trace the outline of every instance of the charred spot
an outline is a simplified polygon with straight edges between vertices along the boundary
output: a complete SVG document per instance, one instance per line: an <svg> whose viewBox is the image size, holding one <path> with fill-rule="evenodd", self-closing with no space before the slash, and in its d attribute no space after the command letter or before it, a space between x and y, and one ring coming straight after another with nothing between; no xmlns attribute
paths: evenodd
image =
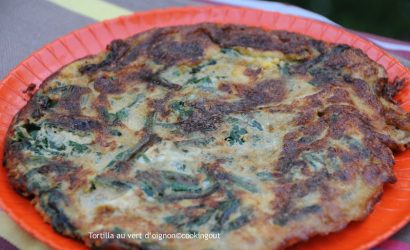
<svg viewBox="0 0 410 250"><path fill-rule="evenodd" d="M114 40L109 44L107 50L108 48L109 52L106 58L106 61L111 63L117 61L124 56L129 49L130 46L129 45L126 41L120 40Z"/></svg>
<svg viewBox="0 0 410 250"><path fill-rule="evenodd" d="M285 98L286 94L286 88L284 82L280 80L266 80L257 84L254 88L246 90L242 94L243 97L242 102L245 105L251 106L258 105L275 102L279 102Z"/></svg>
<svg viewBox="0 0 410 250"><path fill-rule="evenodd" d="M347 50L351 48L350 47L346 45L338 45L334 47L328 55L328 57L324 64L325 67L329 67L337 70L342 68L348 65L348 59L344 56L342 56L342 53Z"/></svg>
<svg viewBox="0 0 410 250"><path fill-rule="evenodd" d="M244 74L254 80L256 80L258 76L262 71L262 69L260 68L255 69L251 68L247 67L249 68L246 68Z"/></svg>
<svg viewBox="0 0 410 250"><path fill-rule="evenodd" d="M32 112L32 116L34 119L38 119L42 117L43 115L43 113L38 109L34 109Z"/></svg>
<svg viewBox="0 0 410 250"><path fill-rule="evenodd" d="M309 73L313 78L308 82L315 86L319 86L323 84L331 84L343 81L342 69L348 65L348 60L345 55L343 57L343 52L351 48L345 45L337 45L327 52L323 48L321 49L322 53L318 56L295 66L290 70L291 73L304 74Z"/></svg>
<svg viewBox="0 0 410 250"><path fill-rule="evenodd" d="M298 182L290 184L290 183L285 185L291 185L289 189L289 190L292 195L292 197L300 198L304 197L309 194L310 191L308 187L305 182L301 181L303 182Z"/></svg>
<svg viewBox="0 0 410 250"><path fill-rule="evenodd" d="M126 78L128 80L140 80L147 83L149 87L150 86L159 86L167 88L173 90L177 90L181 89L181 86L177 84L169 82L168 80L162 78L158 75L147 69L141 69L140 71L129 74Z"/></svg>
<svg viewBox="0 0 410 250"><path fill-rule="evenodd" d="M41 174L45 174L56 173L60 175L67 174L65 173L69 172L72 167L66 164L55 162L56 163L51 163L43 166L37 169L32 170Z"/></svg>
<svg viewBox="0 0 410 250"><path fill-rule="evenodd" d="M305 184L309 191L312 192L316 191L317 190L321 187L325 185L331 178L333 178L327 171L326 169L323 170L318 172L313 176L307 180Z"/></svg>
<svg viewBox="0 0 410 250"><path fill-rule="evenodd" d="M105 64L103 63L99 63L101 64L87 64L83 66L79 69L79 72L82 74L90 74L97 71L98 70L103 67L104 67Z"/></svg>
<svg viewBox="0 0 410 250"><path fill-rule="evenodd" d="M30 83L25 90L22 91L23 93L29 95L27 96L32 97L34 93L34 91L36 88L36 84L32 83Z"/></svg>
<svg viewBox="0 0 410 250"><path fill-rule="evenodd" d="M273 44L272 41L272 38L267 34L263 32L259 31L254 32L249 34L245 34L242 32L237 32L230 30L226 36L221 40L221 45L224 47L232 47L236 46L249 47L264 50L270 50Z"/></svg>
<svg viewBox="0 0 410 250"><path fill-rule="evenodd" d="M137 40L141 37L146 36L145 39L143 39L137 44L131 47L131 49L121 58L118 69L129 64L133 62L139 58L137 57L143 56L149 53L149 48L154 44L159 41L166 39L166 37L171 35L176 32L173 28L173 27L168 28L170 29L158 29L149 31L135 35L133 38Z"/></svg>
<svg viewBox="0 0 410 250"><path fill-rule="evenodd" d="M368 83L361 79L353 78L352 81L351 85L353 88L355 92L364 102L370 106L375 110L380 113L382 112L382 107L380 102L374 92L371 88Z"/></svg>
<svg viewBox="0 0 410 250"><path fill-rule="evenodd" d="M184 131L188 132L188 133L197 131L204 132L211 131L216 129L218 124L222 122L222 118L220 115L207 113L208 112L194 112L192 116L189 118L181 122L181 126Z"/></svg>
<svg viewBox="0 0 410 250"><path fill-rule="evenodd" d="M292 53L300 55L304 57L310 57L310 52L308 46L309 39L305 37L296 35L285 31L277 31L267 32L262 29L242 26L224 25L219 30L209 29L208 34L210 38L213 42L218 44L222 47L234 47L238 46L243 47L248 47L267 51L268 50L278 50L284 53Z"/></svg>
<svg viewBox="0 0 410 250"><path fill-rule="evenodd" d="M397 102L393 99L396 94L403 88L404 84L404 79L399 80L399 79L396 78L393 82L389 83L385 81L387 80L383 80L383 83L378 83L378 84L383 86L381 92L382 97L383 97L391 102L395 103Z"/></svg>
<svg viewBox="0 0 410 250"><path fill-rule="evenodd" d="M306 216L312 214L319 213L323 211L321 206L317 204L312 205L300 208L295 207L293 200L295 199L294 194L290 193L286 186L284 186L281 191L277 193L277 197L281 200L275 208L276 211L273 217L273 223L280 226L284 226L290 222L293 221L302 219Z"/></svg>
<svg viewBox="0 0 410 250"><path fill-rule="evenodd" d="M314 120L315 116L314 116L316 111L308 108L302 112L300 112L296 115L298 116L291 122L298 126L300 126L306 124L307 124L313 120Z"/></svg>
<svg viewBox="0 0 410 250"><path fill-rule="evenodd" d="M316 49L320 54L325 54L327 50L327 47L325 43L321 41L311 39L308 41L310 45Z"/></svg>
<svg viewBox="0 0 410 250"><path fill-rule="evenodd" d="M88 88L72 85L71 84L63 93L61 98L58 103L59 107L60 107L66 110L71 114L80 114L81 112L81 106L80 104L81 96L90 92L90 89Z"/></svg>
<svg viewBox="0 0 410 250"><path fill-rule="evenodd" d="M230 83L221 83L220 85L219 83L218 90L219 90L223 92L225 92L231 94L233 93L232 88Z"/></svg>
<svg viewBox="0 0 410 250"><path fill-rule="evenodd" d="M394 152L399 152L403 150L403 147L390 136L388 135L375 132L371 132L372 135L376 138L383 144L389 148Z"/></svg>
<svg viewBox="0 0 410 250"><path fill-rule="evenodd" d="M288 157L281 157L279 160L278 165L278 169L281 174L291 180L292 176L289 176L292 169L299 169L297 168L303 169L306 165L306 163L304 161L295 159L292 159Z"/></svg>
<svg viewBox="0 0 410 250"><path fill-rule="evenodd" d="M38 111L45 110L49 109L53 107L57 104L57 101L51 99L47 96L39 94L39 95L36 96L36 101L40 110Z"/></svg>
<svg viewBox="0 0 410 250"><path fill-rule="evenodd" d="M343 80L347 83L353 83L354 82L354 78L350 75L343 75Z"/></svg>
<svg viewBox="0 0 410 250"><path fill-rule="evenodd" d="M385 176L385 171L383 171L381 170L379 165L371 164L367 164L364 166L363 173L362 172L364 181L370 184L378 184L381 182L386 182L388 179L386 175Z"/></svg>
<svg viewBox="0 0 410 250"><path fill-rule="evenodd" d="M394 158L392 150L382 143L379 139L368 134L368 135L365 140L365 144L367 148L370 152L372 157L375 157L379 161L382 166L392 166L394 163Z"/></svg>
<svg viewBox="0 0 410 250"><path fill-rule="evenodd" d="M335 139L341 139L347 131L349 127L361 127L365 128L369 126L370 122L368 118L364 116L358 111L354 108L350 106L344 105L332 105L323 110L322 120L329 126L330 131L329 136Z"/></svg>
<svg viewBox="0 0 410 250"><path fill-rule="evenodd" d="M299 35L296 35L293 33L285 31L275 31L271 33L276 36L279 40L281 42L280 46L280 50L284 53L288 53L295 54L304 55L303 60L304 60L310 57L312 52L311 52L309 46L310 48L311 43L309 42L312 40L307 37ZM323 48L324 43L320 41L317 41L317 42L313 44L315 49L317 49L321 52ZM275 43L277 43L276 40Z"/></svg>
<svg viewBox="0 0 410 250"><path fill-rule="evenodd" d="M129 44L126 42L122 40L113 40L107 47L108 52L106 57L101 63L95 64L87 64L83 66L78 70L82 74L90 74L95 72L100 69L105 69L110 66L117 62L127 53L130 48Z"/></svg>
<svg viewBox="0 0 410 250"><path fill-rule="evenodd" d="M93 130L97 128L100 128L100 126L99 122L94 120L88 119L77 119L68 124L70 127L75 130L79 130L84 131Z"/></svg>
<svg viewBox="0 0 410 250"><path fill-rule="evenodd" d="M27 186L27 181L25 177L17 176L14 174L9 170L8 173L8 180L10 184L14 189L16 192L23 196L27 197L31 199L34 196Z"/></svg>
<svg viewBox="0 0 410 250"><path fill-rule="evenodd" d="M334 175L337 179L341 181L346 182L350 180L352 180L352 178L354 175L355 174L351 171L345 169L341 169L337 171L336 172Z"/></svg>
<svg viewBox="0 0 410 250"><path fill-rule="evenodd" d="M192 110L191 114L187 118L180 122L180 125L183 130L188 133L197 131L204 132L211 131L216 129L218 124L222 123L224 114L228 113L227 107L224 105L217 105L216 103L206 104L203 102L199 102L191 104Z"/></svg>
<svg viewBox="0 0 410 250"><path fill-rule="evenodd" d="M149 56L153 58L156 63L168 65L172 65L181 61L187 60L188 61L195 61L203 56L203 46L197 42L193 41L194 42L178 42L171 40L167 39L167 40L162 41L155 44L150 48L150 52Z"/></svg>
<svg viewBox="0 0 410 250"><path fill-rule="evenodd" d="M309 75L310 74L314 77L308 82L314 86L319 86L323 84L330 84L339 82L341 79L341 72L335 71L331 69L327 68L314 68L310 70L309 71Z"/></svg>
<svg viewBox="0 0 410 250"><path fill-rule="evenodd" d="M125 91L125 86L119 81L112 77L104 76L99 76L94 82L94 89L95 89L101 93L112 94L117 94L121 93Z"/></svg>
<svg viewBox="0 0 410 250"><path fill-rule="evenodd" d="M284 136L283 143L283 149L280 157L278 162L278 166L280 173L287 174L292 168L297 167L303 168L307 164L303 161L298 159L302 152L312 150L318 150L324 146L326 142L323 140L318 140L319 135L326 129L324 121L320 121L315 123L303 126L297 131L288 133Z"/></svg>
<svg viewBox="0 0 410 250"><path fill-rule="evenodd" d="M323 111L318 111L317 114L318 117L323 117L325 114L325 112Z"/></svg>
<svg viewBox="0 0 410 250"><path fill-rule="evenodd" d="M410 130L410 113L405 112L399 108L395 108L391 107L392 108L384 108L383 113L384 111L384 115L387 124L392 125L397 129Z"/></svg>
<svg viewBox="0 0 410 250"><path fill-rule="evenodd" d="M114 171L116 173L126 173L130 171L131 167L128 163L124 162L119 162L112 167L112 171Z"/></svg>
<svg viewBox="0 0 410 250"><path fill-rule="evenodd" d="M325 54L320 54L320 55L316 57L306 61L300 64L296 64L292 67L289 68L289 73L292 74L299 74L304 75L309 72L307 71L319 64L326 59L326 58Z"/></svg>
<svg viewBox="0 0 410 250"><path fill-rule="evenodd" d="M328 98L327 99L328 102L333 103L339 103L346 102L351 103L350 97L348 91L345 90L340 88L334 88L336 89L332 89L332 96Z"/></svg>

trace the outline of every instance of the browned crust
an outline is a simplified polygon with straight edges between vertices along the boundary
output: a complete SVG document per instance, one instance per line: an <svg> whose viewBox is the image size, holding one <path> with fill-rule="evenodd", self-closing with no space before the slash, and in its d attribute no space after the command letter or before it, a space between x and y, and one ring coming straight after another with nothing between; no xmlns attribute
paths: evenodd
<svg viewBox="0 0 410 250"><path fill-rule="evenodd" d="M123 41L119 40L114 41L107 47L108 51L106 58L100 63L83 65L79 71L83 74L93 75L103 73L95 79L93 87L102 95L123 93L126 85L138 80L154 88L166 88L171 92L180 90L180 86L160 79L157 72L153 72L141 66L132 75L121 71L139 57L148 58L162 66L162 70L177 64L193 64L201 60L207 47L215 44L223 48L244 47L265 51L275 50L297 59L300 63L289 69L289 74L311 77L312 84L322 89L321 94L307 98L306 109L292 123L306 125L300 130L286 135L279 163L280 172L278 178L285 183L290 168L296 165L302 168L306 167L304 162L295 162L303 151L325 149L330 139L339 140L350 129L355 129L364 135L365 148L355 148L356 151L329 151L329 157L340 157L345 167L331 176L325 173L316 174L305 183L283 185L283 189L276 190L276 195L283 201L278 210L285 214L300 213L292 208L292 201L303 194L318 190L326 194L326 186L321 184L321 179L338 179L348 183L355 172L359 173L369 185L382 187L383 183L395 181L391 168L394 162L392 150L402 150L407 148L391 136L377 132L372 126L369 116L347 106L337 104L343 102L348 102L348 92L342 87L347 85L368 105L373 109L378 118L384 119L387 124L406 130L410 129L410 116L395 106L393 97L402 88L402 81L387 83L386 79L377 76L380 66L373 62L361 51L345 45L335 45L314 40L308 37L283 31L266 31L256 28L233 25L200 24L191 26L180 26L150 30ZM236 86L234 83L221 85L220 90L232 93L234 90L241 99L235 103L229 103L222 101L210 103L196 102L190 103L195 110L190 118L180 124L185 133L214 131L225 114L247 110L259 105L284 100L288 93L280 80L256 82L256 76L260 73L260 69L255 70L247 69L246 74L255 81L253 87ZM111 125L102 119L98 120L80 116L79 97L89 91L87 88L75 87L58 103L68 113L55 115L50 121L65 129L89 132L104 133L104 127ZM36 191L27 187L25 177L13 169L14 162L18 161L20 148L12 145L13 126L9 128L4 154L4 165L8 170L9 179L14 188L24 195L34 195ZM32 98L13 120L13 124L20 120L40 117L48 110L47 101ZM61 166L46 165L37 171L58 172L57 181L61 178L74 178L70 182L74 186L83 180L75 179L76 173L68 174ZM136 247L132 243L117 241L119 242L88 242L101 247L118 248ZM368 200L362 219L370 212L382 193L381 188ZM379 164L367 164L364 169L355 169L352 164L370 156L374 156ZM154 112L165 113L164 103L158 102L151 106ZM65 224L63 233L76 236L73 228ZM301 238L292 238L283 243L284 248L301 240ZM57 72L44 81L40 88L44 88L60 72ZM314 140L325 128L329 128L326 136L320 140ZM184 39L178 43L172 37L178 32ZM352 78L351 74L360 70L362 78ZM340 230L347 225L334 224L334 230ZM316 232L307 231L303 238L314 236ZM35 88L30 85L26 92L31 95ZM109 78L108 73L119 74L118 78ZM322 96L330 96L326 101L322 101ZM379 98L390 104L386 106ZM107 100L101 97L102 104Z"/></svg>

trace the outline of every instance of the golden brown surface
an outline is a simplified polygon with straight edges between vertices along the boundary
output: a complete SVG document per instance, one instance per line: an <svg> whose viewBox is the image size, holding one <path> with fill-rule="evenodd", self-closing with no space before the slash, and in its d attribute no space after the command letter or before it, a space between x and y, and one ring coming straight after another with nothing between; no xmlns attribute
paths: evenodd
<svg viewBox="0 0 410 250"><path fill-rule="evenodd" d="M325 234L343 229L349 222L365 218L382 193L384 183L395 181L391 168L394 162L392 151L404 151L409 141L409 116L397 107L392 98L400 88L400 82L388 83L384 69L371 60L361 51L344 45L329 44L297 34L231 25L200 24L200 25L154 29L124 40L113 41L106 52L74 62L47 79L26 106L16 117L10 129L4 157L11 183L21 194L32 198L36 207L59 233L82 240L89 246L152 249L272 249L288 246L317 234ZM122 239L91 239L88 232L127 233L220 233L220 239L201 240L195 239L142 240Z"/></svg>

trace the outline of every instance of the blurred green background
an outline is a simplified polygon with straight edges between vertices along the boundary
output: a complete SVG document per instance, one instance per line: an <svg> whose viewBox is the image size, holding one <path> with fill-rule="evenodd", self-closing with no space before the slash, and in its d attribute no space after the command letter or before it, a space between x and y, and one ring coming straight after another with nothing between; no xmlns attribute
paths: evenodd
<svg viewBox="0 0 410 250"><path fill-rule="evenodd" d="M389 37L401 40L410 41L410 0L325 0L289 0L285 1L277 0L279 2L293 4L320 14L345 27L352 29Z"/></svg>

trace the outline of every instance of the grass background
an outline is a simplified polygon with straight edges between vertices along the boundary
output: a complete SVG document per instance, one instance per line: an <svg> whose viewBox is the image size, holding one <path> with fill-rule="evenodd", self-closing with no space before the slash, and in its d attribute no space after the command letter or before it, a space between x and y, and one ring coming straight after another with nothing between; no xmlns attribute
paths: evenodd
<svg viewBox="0 0 410 250"><path fill-rule="evenodd" d="M345 27L360 31L366 32L388 37L394 38L399 40L410 41L410 0L285 0L287 1L276 0L276 1L295 5L315 12L320 14Z"/></svg>

